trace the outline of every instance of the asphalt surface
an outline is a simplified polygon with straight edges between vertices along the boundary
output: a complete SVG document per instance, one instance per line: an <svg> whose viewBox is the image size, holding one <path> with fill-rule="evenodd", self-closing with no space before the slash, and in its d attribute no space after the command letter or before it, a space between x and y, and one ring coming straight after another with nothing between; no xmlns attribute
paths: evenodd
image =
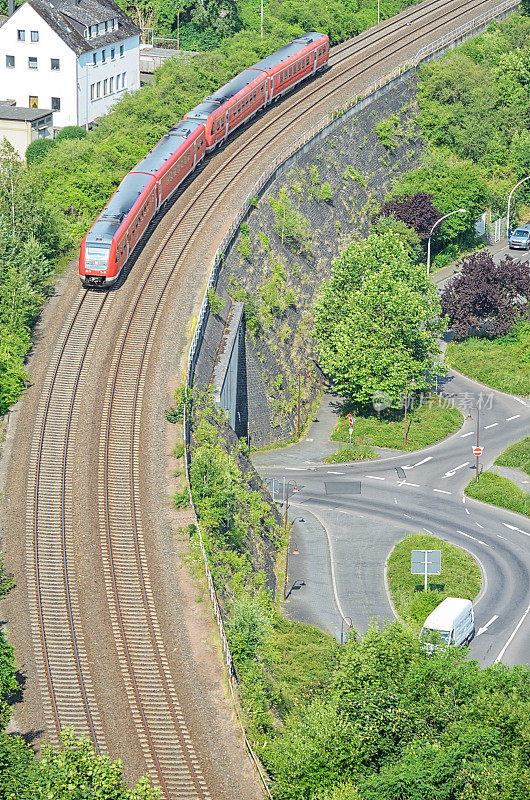
<svg viewBox="0 0 530 800"><path fill-rule="evenodd" d="M372 461L322 465L322 461L336 446L328 440L340 410L340 399L326 394L304 440L283 449L254 454L253 463L274 489L276 498L282 498L288 481L290 516L293 522L289 561L288 596L284 611L293 618L314 624L340 637L343 618L350 617L356 631L365 632L373 618L380 622L394 617L385 582L385 562L395 543L411 532L429 532L469 551L480 564L483 574L483 588L475 603L477 632L486 627L471 643L470 654L485 666L500 661L509 665L530 662L530 520L521 515L464 497L463 490L473 475L476 462L471 448L476 444L476 411L470 407L480 404L480 444L485 448L479 462L480 471L489 469L500 452L530 432L530 400L500 393L451 371L439 386L439 392L456 404L464 414L463 428L439 443L411 453L397 453ZM501 243L496 249L496 259L506 255ZM519 474L519 483L524 485L524 473Z"/></svg>

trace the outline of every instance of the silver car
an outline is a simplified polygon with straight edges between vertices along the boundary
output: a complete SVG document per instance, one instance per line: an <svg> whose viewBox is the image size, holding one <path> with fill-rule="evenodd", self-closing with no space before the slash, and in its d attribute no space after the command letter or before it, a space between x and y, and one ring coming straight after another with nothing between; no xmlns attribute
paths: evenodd
<svg viewBox="0 0 530 800"><path fill-rule="evenodd" d="M512 234L509 240L509 245L510 249L515 249L513 248L529 250L530 248L530 225L526 225L516 229Z"/></svg>

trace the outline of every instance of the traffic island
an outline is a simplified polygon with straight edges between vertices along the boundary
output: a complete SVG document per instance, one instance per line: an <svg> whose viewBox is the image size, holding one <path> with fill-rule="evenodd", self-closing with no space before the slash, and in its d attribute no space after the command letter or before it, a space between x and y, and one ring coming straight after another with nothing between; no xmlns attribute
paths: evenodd
<svg viewBox="0 0 530 800"><path fill-rule="evenodd" d="M393 548L387 562L387 584L390 591L396 615L407 623L413 630L418 632L429 613L447 597L455 597L473 600L479 593L482 583L481 570L472 556L462 549L434 536L426 534L410 534ZM411 554L412 550L441 550L441 574L428 576L428 592L424 591L423 575L411 574Z"/></svg>

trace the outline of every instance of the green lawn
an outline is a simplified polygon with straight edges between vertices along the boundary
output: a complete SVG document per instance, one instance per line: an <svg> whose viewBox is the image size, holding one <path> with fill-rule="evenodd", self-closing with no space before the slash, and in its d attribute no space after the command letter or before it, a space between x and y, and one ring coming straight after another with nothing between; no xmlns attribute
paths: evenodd
<svg viewBox="0 0 530 800"><path fill-rule="evenodd" d="M522 469L530 476L530 435L524 439L508 447L494 462L496 465Z"/></svg>
<svg viewBox="0 0 530 800"><path fill-rule="evenodd" d="M479 476L479 480L478 485L473 478L464 490L466 494L481 501L499 506L525 515L530 516L530 493L526 492L521 489L509 479L491 472L486 472Z"/></svg>
<svg viewBox="0 0 530 800"><path fill-rule="evenodd" d="M445 407L440 403L437 395L424 397L424 402L407 413L407 446L404 445L404 411L397 409L388 409L381 414L380 420L375 413L369 414L346 406L330 439L349 442L349 427L347 417L350 411L355 418L353 440L358 442L360 440L367 445L412 451L434 443L454 432L462 425L463 417L460 411L452 406Z"/></svg>
<svg viewBox="0 0 530 800"><path fill-rule="evenodd" d="M513 335L494 340L472 338L461 342L451 342L448 346L445 359L445 363L466 375L501 391L526 396L530 394L530 323L517 326Z"/></svg>
<svg viewBox="0 0 530 800"><path fill-rule="evenodd" d="M338 449L335 453L329 456L325 459L325 463L331 464L336 463L359 460L375 459L378 457L374 450L368 444L363 444L360 440L356 442L355 438L354 438L351 445L347 445Z"/></svg>
<svg viewBox="0 0 530 800"><path fill-rule="evenodd" d="M449 596L473 600L481 589L481 572L474 559L462 549L428 534L411 534L395 546L388 560L388 582L397 614L418 632L429 613L444 599ZM441 550L442 575L429 577L429 591L425 594L423 575L411 575L411 553L413 549Z"/></svg>

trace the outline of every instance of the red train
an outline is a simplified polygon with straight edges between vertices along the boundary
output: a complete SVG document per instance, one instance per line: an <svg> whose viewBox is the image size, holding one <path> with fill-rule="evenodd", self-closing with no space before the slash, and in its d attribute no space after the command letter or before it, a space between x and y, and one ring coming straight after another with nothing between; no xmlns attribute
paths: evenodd
<svg viewBox="0 0 530 800"><path fill-rule="evenodd" d="M177 123L125 177L82 242L79 263L79 275L84 286L108 286L114 283L143 235L151 219L209 151L220 145L235 129L254 116L258 111L289 91L309 76L326 66L329 56L329 40L327 35L311 31L294 40L284 47L245 70L189 112L181 122Z"/></svg>

